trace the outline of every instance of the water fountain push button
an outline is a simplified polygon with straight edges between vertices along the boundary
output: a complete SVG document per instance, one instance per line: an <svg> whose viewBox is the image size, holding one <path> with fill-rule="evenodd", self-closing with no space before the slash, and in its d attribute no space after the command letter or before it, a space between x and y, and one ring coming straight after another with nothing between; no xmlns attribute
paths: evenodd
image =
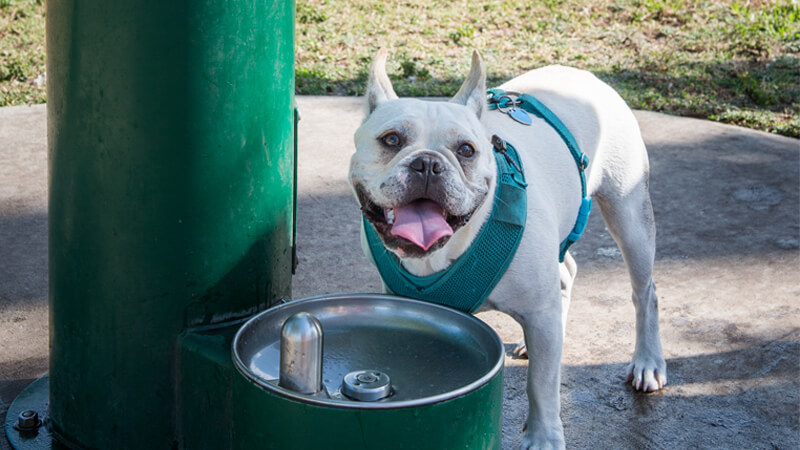
<svg viewBox="0 0 800 450"><path fill-rule="evenodd" d="M322 388L322 364L323 332L321 324L314 315L304 312L299 312L286 319L281 329L280 350L279 386L303 394L317 394Z"/></svg>
<svg viewBox="0 0 800 450"><path fill-rule="evenodd" d="M377 401L392 395L392 390L390 378L387 374L373 370L360 370L348 373L344 378L342 385L342 393L346 396L354 400L369 402Z"/></svg>

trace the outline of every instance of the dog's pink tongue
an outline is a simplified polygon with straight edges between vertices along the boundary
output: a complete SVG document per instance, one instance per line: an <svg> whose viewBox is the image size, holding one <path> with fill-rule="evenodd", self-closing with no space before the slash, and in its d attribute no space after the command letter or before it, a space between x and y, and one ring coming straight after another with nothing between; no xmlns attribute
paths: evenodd
<svg viewBox="0 0 800 450"><path fill-rule="evenodd" d="M436 203L429 200L419 200L394 209L395 219L391 234L407 239L426 251L436 242L443 237L452 235L453 231L443 216L443 209Z"/></svg>

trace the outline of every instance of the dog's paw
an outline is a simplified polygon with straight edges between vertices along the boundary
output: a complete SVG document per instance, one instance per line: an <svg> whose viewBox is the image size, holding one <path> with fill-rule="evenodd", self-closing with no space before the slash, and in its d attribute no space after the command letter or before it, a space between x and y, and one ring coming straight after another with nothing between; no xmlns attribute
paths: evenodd
<svg viewBox="0 0 800 450"><path fill-rule="evenodd" d="M522 339L511 352L511 357L514 359L528 359L528 354L526 344L524 339Z"/></svg>
<svg viewBox="0 0 800 450"><path fill-rule="evenodd" d="M634 389L646 392L654 392L663 388L667 382L667 373L665 360L661 357L639 357L635 354L632 362L628 365L627 371L626 382L630 382Z"/></svg>
<svg viewBox="0 0 800 450"><path fill-rule="evenodd" d="M520 445L519 450L526 450L530 449L541 450L558 450L565 449L565 442L562 434L549 435L535 435L534 433L526 432Z"/></svg>

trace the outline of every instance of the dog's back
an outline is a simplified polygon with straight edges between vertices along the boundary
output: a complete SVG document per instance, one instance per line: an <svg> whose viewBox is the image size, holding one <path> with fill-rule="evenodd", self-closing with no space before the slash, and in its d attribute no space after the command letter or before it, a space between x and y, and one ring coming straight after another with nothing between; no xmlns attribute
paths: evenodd
<svg viewBox="0 0 800 450"><path fill-rule="evenodd" d="M507 82L499 87L504 90L531 94L553 111L564 123L573 135L584 153L589 156L591 163L588 169L588 192L602 196L613 195L613 191L628 191L641 180L641 175L648 173L648 162L645 148L636 119L623 99L609 86L589 72L569 67L554 65L530 71Z"/></svg>

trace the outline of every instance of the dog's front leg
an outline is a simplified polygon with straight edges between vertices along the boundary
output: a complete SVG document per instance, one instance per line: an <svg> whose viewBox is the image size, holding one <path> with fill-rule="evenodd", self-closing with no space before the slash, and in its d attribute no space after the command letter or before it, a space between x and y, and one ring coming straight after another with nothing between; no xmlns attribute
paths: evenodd
<svg viewBox="0 0 800 450"><path fill-rule="evenodd" d="M560 292L556 289L547 295L553 299L548 301L555 307L539 311L531 317L524 317L523 327L529 360L527 386L527 392L529 399L529 413L524 437L520 449L557 449L564 448L565 444L560 414L560 380L563 337L560 306Z"/></svg>
<svg viewBox="0 0 800 450"><path fill-rule="evenodd" d="M523 328L529 361L527 376L527 391L529 402L529 412L520 449L555 449L564 448L563 428L560 418L560 398L559 394L563 337L562 322L562 296L558 263L528 259L525 269L514 265L507 274L511 283L504 285L498 293L502 296L493 305L498 309L512 316Z"/></svg>
<svg viewBox="0 0 800 450"><path fill-rule="evenodd" d="M528 400L530 404L525 432L520 449L555 449L564 448L564 432L561 422L561 399L559 395L561 384L561 352L563 341L563 332L561 326L561 294L556 290L548 295L553 299L548 301L554 307L540 310L532 317L526 317L522 325L525 332L525 343L528 348Z"/></svg>

